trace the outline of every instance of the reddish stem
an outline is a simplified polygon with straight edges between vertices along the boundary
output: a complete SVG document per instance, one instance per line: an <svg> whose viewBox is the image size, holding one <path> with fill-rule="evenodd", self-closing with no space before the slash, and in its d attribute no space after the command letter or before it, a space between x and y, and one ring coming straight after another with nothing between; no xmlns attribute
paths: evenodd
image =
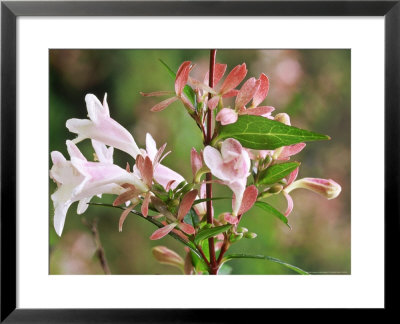
<svg viewBox="0 0 400 324"><path fill-rule="evenodd" d="M212 237L208 239L209 244L210 262L210 274L217 274L218 268L215 252L214 238ZM212 89L214 86L214 75L216 54L216 50L211 50L210 53L209 81L209 85ZM207 130L205 142L205 145L209 145L211 143L212 135L212 112L208 107L207 114ZM208 199L207 203L207 223L213 224L212 205L212 201ZM206 198L209 199L212 198L212 183L208 182L206 185ZM206 181L212 180L212 174L207 172L206 177ZM208 100L210 100L213 94L209 93L208 96Z"/></svg>
<svg viewBox="0 0 400 324"><path fill-rule="evenodd" d="M217 263L220 264L224 255L228 248L228 239L229 238L225 237L223 245L222 245L220 253L218 258Z"/></svg>
<svg viewBox="0 0 400 324"><path fill-rule="evenodd" d="M197 246L198 250L199 251L201 255L208 267L210 267L210 264L201 247L202 246Z"/></svg>

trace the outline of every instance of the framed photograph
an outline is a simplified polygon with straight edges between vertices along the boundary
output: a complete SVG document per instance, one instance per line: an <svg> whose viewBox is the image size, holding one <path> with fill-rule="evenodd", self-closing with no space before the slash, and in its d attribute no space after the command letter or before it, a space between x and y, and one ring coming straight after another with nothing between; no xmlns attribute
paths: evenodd
<svg viewBox="0 0 400 324"><path fill-rule="evenodd" d="M391 256L397 255L393 238L399 234L398 218L400 5L398 1L177 1L75 2L61 1L36 2L4 1L1 6L2 41L1 62L1 321L10 322L223 322L248 309L262 316L269 309L360 308L391 309L394 302L389 296L395 281Z"/></svg>

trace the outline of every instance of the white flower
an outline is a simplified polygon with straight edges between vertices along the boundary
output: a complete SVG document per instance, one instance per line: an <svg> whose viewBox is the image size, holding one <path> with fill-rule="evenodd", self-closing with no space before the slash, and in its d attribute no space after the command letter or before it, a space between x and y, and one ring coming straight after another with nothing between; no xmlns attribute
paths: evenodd
<svg viewBox="0 0 400 324"><path fill-rule="evenodd" d="M79 201L77 212L81 214L88 208L87 204L93 196L105 193L118 195L127 190L120 186L122 183L130 183L140 190L147 191L147 187L142 182L135 174L130 173L116 165L112 164L112 158L113 148L107 148L101 142L92 141L97 156L100 162L91 162L86 159L72 141L67 141L67 147L71 160L67 161L63 155L57 151L50 152L53 163L50 173L50 177L57 183L58 187L57 191L51 196L55 208L54 221L54 226L58 235L61 235L64 225L67 212L72 203Z"/></svg>
<svg viewBox="0 0 400 324"><path fill-rule="evenodd" d="M108 95L104 96L103 106L94 94L87 94L85 98L89 119L69 119L66 123L66 127L72 132L78 134L77 138L73 140L75 144L87 138L93 139L121 150L129 154L134 158L141 153L135 141L130 133L120 124L110 117L109 108L106 100Z"/></svg>

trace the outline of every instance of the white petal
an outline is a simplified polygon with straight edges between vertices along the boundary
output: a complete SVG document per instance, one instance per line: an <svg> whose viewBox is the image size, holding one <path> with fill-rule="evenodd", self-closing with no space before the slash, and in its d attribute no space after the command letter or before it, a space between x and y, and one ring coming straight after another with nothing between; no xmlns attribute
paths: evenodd
<svg viewBox="0 0 400 324"><path fill-rule="evenodd" d="M107 94L106 92L104 96L103 103L104 113L108 116L110 116L108 103L107 102Z"/></svg>
<svg viewBox="0 0 400 324"><path fill-rule="evenodd" d="M92 140L92 145L100 162L109 164L113 164L113 147L111 147L107 148L106 145L101 142L94 140Z"/></svg>
<svg viewBox="0 0 400 324"><path fill-rule="evenodd" d="M224 174L223 169L223 162L222 157L219 151L211 146L208 146L204 148L203 156L205 163L210 170L213 175L222 180L228 180Z"/></svg>
<svg viewBox="0 0 400 324"><path fill-rule="evenodd" d="M62 153L61 153L57 151L52 151L51 153L51 157L53 164L62 164L66 162L66 160Z"/></svg>
<svg viewBox="0 0 400 324"><path fill-rule="evenodd" d="M155 156L157 152L156 142L155 141L149 132L148 134L147 132L146 137L146 150L148 155L153 162Z"/></svg>
<svg viewBox="0 0 400 324"><path fill-rule="evenodd" d="M89 206L88 204L90 201L92 197L87 197L89 198L84 198L79 201L77 209L77 213L78 215L82 214L86 211Z"/></svg>
<svg viewBox="0 0 400 324"><path fill-rule="evenodd" d="M100 101L99 101L97 97L92 94L87 94L85 97L86 104L89 117L94 123L97 123L104 115L107 116L107 113Z"/></svg>
<svg viewBox="0 0 400 324"><path fill-rule="evenodd" d="M243 197L243 194L245 190L246 186L246 179L240 179L237 181L235 181L228 184L229 188L232 190L235 195L235 199L232 202L233 215L237 217L237 212L239 211Z"/></svg>
<svg viewBox="0 0 400 324"><path fill-rule="evenodd" d="M185 180L181 175L167 167L159 164L156 168L154 172L154 176L155 180L159 183L165 188L167 185L171 180L175 180L175 181L171 186L172 190L173 189L180 183Z"/></svg>
<svg viewBox="0 0 400 324"><path fill-rule="evenodd" d="M70 206L73 202L71 199L72 195L71 191L72 188L68 186L61 186L51 197L55 209L54 218L54 227L56 232L60 237L63 230L64 225L67 212Z"/></svg>
<svg viewBox="0 0 400 324"><path fill-rule="evenodd" d="M74 158L85 161L87 161L86 159L75 144L72 141L68 140L66 142L68 152L72 160L72 158Z"/></svg>
<svg viewBox="0 0 400 324"><path fill-rule="evenodd" d="M73 118L66 121L66 126L70 132L78 134L78 136L81 137L81 140L88 137L83 136L83 135L88 133L91 128L93 127L93 123L91 120L85 119L79 119Z"/></svg>

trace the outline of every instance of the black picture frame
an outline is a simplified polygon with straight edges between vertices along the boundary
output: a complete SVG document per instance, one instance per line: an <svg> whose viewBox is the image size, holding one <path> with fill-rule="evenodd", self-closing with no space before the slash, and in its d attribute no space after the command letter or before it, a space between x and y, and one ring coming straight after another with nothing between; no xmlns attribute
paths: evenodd
<svg viewBox="0 0 400 324"><path fill-rule="evenodd" d="M194 14L198 16L384 16L385 22L385 190L385 310L392 309L397 306L394 291L399 281L391 264L398 256L397 244L400 226L399 215L400 196L399 192L400 176L399 172L400 80L400 0L394 1L121 1L83 2L69 1L34 1L24 2L2 1L1 6L1 322L10 323L88 323L167 322L183 323L212 322L224 322L243 314L243 310L216 309L210 317L210 311L205 311L190 309L97 309L16 309L17 296L16 291L16 213L17 209L16 192L16 161L17 112L16 101L16 43L17 39L16 20L19 16L190 16ZM264 315L265 310L259 309L251 312L253 318Z"/></svg>

